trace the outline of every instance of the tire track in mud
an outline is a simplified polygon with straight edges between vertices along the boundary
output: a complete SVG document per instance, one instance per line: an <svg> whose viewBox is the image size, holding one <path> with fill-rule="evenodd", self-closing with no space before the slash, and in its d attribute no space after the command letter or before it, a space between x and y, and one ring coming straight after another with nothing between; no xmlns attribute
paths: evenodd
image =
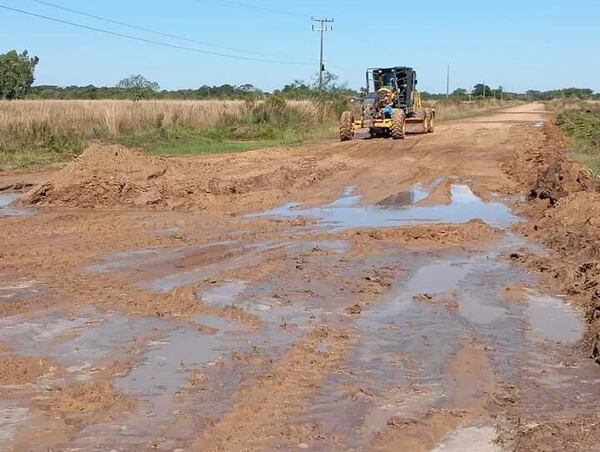
<svg viewBox="0 0 600 452"><path fill-rule="evenodd" d="M276 448L282 445L297 445L315 426L303 426L296 428L286 425L285 420L301 409L326 376L338 370L344 359L348 345L352 340L351 332L346 332L335 329L323 328L312 332L295 344L288 353L274 364L265 378L260 380L250 388L239 391L233 397L237 402L232 410L206 432L203 438L195 443L195 448L199 450L227 450Z"/></svg>
<svg viewBox="0 0 600 452"><path fill-rule="evenodd" d="M491 194L518 195L520 186L502 171L516 144L541 142L529 123L541 115L522 106L510 113L443 125L438 134L397 143L378 140L345 144L320 144L313 147L201 159L158 160L147 166L146 157L124 152L120 155L134 171L124 170L112 160L103 167L82 159L51 179L68 185L56 199L71 206L104 205L108 210L42 208L30 217L0 219L13 229L0 249L9 265L0 269L11 280L36 280L46 291L32 301L9 300L0 313L33 323L56 308L58 316L40 324L43 331L65 320L91 322L57 337L57 344L64 342L68 362L77 345L82 352L70 367L88 357L101 371L85 384L94 385L104 379L116 381L116 393L97 385L115 405L93 405L71 379L64 384L65 398L48 398L39 415L28 420L9 407L11 431L0 428L0 439L25 438L36 427L46 432L57 447L107 445L170 450L181 447L218 450L311 447L319 451L336 448L389 450L394 445L433 447L458 428L446 441L465 441L463 436L494 425L493 416L557 409L567 396L579 400L589 394L588 367L557 366L577 345L558 344L538 333L528 308L546 288L524 277L498 258L498 248L511 255L516 242L500 245L508 234L476 221L462 225L438 224L342 231L320 230L319 218L251 219L241 216L293 201L324 208L350 185L362 196L360 205L368 207L384 199L402 199L417 182L426 186L444 176L439 189L419 206L453 208L451 186L464 183L485 202L498 202ZM86 189L81 195L68 187L71 175L84 182L94 179L97 185L106 177L121 181L98 193ZM35 393L3 387L8 396L18 396L21 406L31 405ZM70 402L91 407L75 419L59 409ZM115 403L132 387L137 407ZM535 399L559 387L562 392L542 406ZM167 368L166 390L151 387L152 378L161 378ZM261 243L274 243L275 248L258 250L254 256L247 249ZM594 398L573 408L574 417L588 409ZM150 404L159 399L169 409L159 414ZM504 296L508 286L525 295L511 299ZM54 409L67 421L42 419ZM48 375L39 378L32 367L33 387L38 387ZM92 360L98 348L108 351L104 360ZM40 359L56 353L52 340ZM171 283L163 289L148 283L167 279ZM29 296L18 284L10 285L18 296ZM102 331L117 342L97 340ZM161 210L166 204L183 210L174 212ZM118 368L111 368L111 360L122 358ZM177 344L192 344L190 349L177 350ZM121 353L135 338L131 353ZM532 391L528 381L535 381L539 391ZM282 168L284 176L269 180ZM96 348L85 348L92 337Z"/></svg>

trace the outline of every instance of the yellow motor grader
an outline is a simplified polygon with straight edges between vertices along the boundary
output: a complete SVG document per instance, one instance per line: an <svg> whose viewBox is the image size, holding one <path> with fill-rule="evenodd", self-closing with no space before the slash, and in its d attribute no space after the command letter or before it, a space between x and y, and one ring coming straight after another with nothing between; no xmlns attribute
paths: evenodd
<svg viewBox="0 0 600 452"><path fill-rule="evenodd" d="M346 111L342 114L340 126L340 141L347 141L353 139L360 131L367 132L369 137L390 137L394 139L403 139L407 132L407 124L409 133L433 133L435 125L435 109L423 107L420 95L416 88L417 82L416 72L412 68L404 67L394 67L392 68L384 68L368 69L366 77L367 84L366 95L360 106L360 113L355 116L352 111Z"/></svg>

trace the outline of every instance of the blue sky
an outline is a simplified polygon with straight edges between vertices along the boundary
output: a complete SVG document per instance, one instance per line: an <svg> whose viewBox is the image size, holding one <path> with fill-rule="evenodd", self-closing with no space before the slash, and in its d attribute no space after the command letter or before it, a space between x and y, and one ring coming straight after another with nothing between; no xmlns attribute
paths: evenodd
<svg viewBox="0 0 600 452"><path fill-rule="evenodd" d="M591 88L600 92L600 24L600 0L449 0L370 2L362 0L306 0L300 1L244 0L258 9L242 7L232 0L46 0L52 3L120 21L217 45L260 53L277 60L301 60L307 64L291 65L238 60L161 47L105 35L0 9L0 52L15 48L27 49L41 59L37 74L37 84L80 84L113 85L128 74L141 73L167 89L198 87L203 84L250 83L269 91L295 79L309 80L318 69L319 35L311 31L310 15L335 17L334 30L326 35L326 66L355 89L362 85L365 67L400 65L414 66L419 74L421 90L445 93L446 64L451 63L451 87L469 87L484 80L491 86L503 86L506 90L549 89L573 86ZM230 51L153 35L101 22L39 4L31 0L0 0L0 4L87 25L209 51L235 53ZM283 10L297 14L268 12L258 8ZM390 5L385 11L377 11L375 4Z"/></svg>

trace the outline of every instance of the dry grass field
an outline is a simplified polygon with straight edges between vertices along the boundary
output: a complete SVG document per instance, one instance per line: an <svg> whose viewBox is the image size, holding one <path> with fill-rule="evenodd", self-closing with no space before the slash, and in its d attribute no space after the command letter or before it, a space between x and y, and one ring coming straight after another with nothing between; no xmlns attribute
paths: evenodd
<svg viewBox="0 0 600 452"><path fill-rule="evenodd" d="M272 97L264 101L218 100L187 101L183 100L152 100L135 102L126 100L44 100L0 101L0 168L21 168L37 165L66 161L79 154L90 140L98 140L142 148L158 154L184 154L241 151L271 146L292 145L323 138L334 138L337 134L339 114L347 107L344 102L286 101L278 97ZM499 102L488 100L468 102L434 102L440 120L456 119L479 114L501 106Z"/></svg>

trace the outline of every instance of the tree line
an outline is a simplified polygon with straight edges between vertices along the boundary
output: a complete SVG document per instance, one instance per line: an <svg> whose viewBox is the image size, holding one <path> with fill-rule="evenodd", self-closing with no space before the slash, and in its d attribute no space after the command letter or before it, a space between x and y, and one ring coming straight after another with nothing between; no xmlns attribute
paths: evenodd
<svg viewBox="0 0 600 452"><path fill-rule="evenodd" d="M239 99L246 100L263 98L271 94L250 84L236 85L225 84L218 86L203 85L196 89L162 90L158 83L147 79L141 75L133 75L121 80L115 87L79 86L70 86L64 87L49 85L33 86L35 69L39 62L39 58L30 56L27 51L19 52L12 50L4 54L0 54L0 99L66 99L70 100L81 99L130 99L134 100L151 99L186 99L191 100L214 99ZM453 100L460 101L485 98L492 98L510 100L549 100L559 98L595 99L600 100L600 94L588 88L573 88L545 91L529 90L523 93L506 92L502 87L494 88L484 84L476 84L472 89L458 88L448 95L424 92L421 93L424 100L439 100L448 97ZM337 75L327 72L324 77L324 88L320 90L316 76L312 82L297 80L271 93L288 99L337 98L361 97L361 92L350 89L346 84L339 84Z"/></svg>

